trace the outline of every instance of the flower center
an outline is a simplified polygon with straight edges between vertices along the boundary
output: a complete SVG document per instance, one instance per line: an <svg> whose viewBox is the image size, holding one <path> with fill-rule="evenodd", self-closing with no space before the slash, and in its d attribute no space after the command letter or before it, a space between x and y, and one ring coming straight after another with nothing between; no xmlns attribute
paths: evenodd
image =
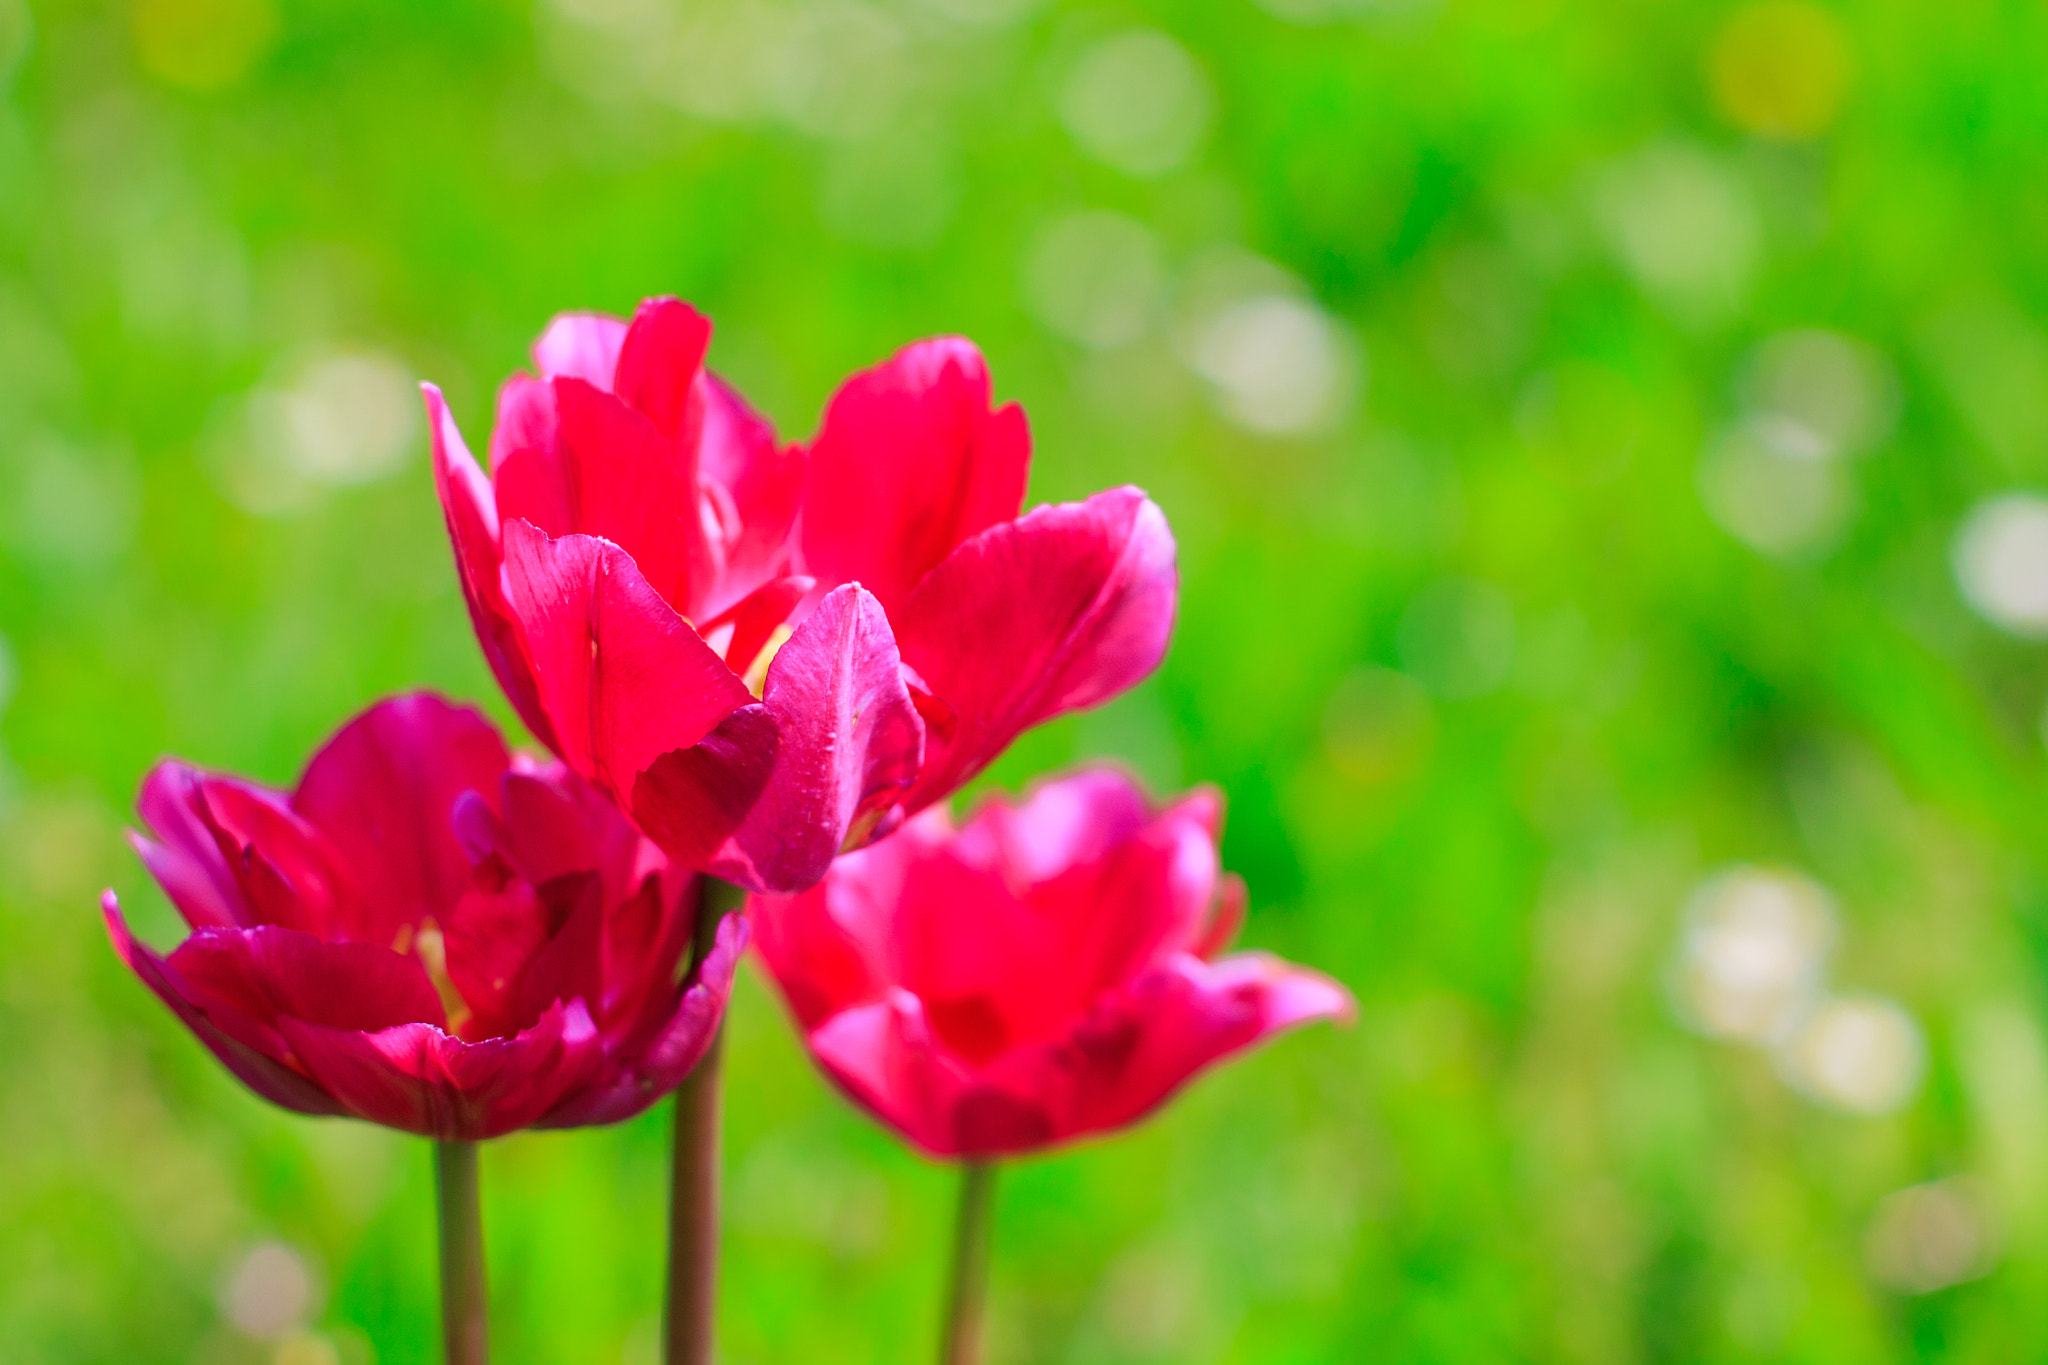
<svg viewBox="0 0 2048 1365"><path fill-rule="evenodd" d="M458 1034L475 1016L454 984L448 969L445 936L434 918L428 916L414 929L411 925L402 929L394 946L401 954L409 950L418 957L442 1003L449 1032Z"/></svg>

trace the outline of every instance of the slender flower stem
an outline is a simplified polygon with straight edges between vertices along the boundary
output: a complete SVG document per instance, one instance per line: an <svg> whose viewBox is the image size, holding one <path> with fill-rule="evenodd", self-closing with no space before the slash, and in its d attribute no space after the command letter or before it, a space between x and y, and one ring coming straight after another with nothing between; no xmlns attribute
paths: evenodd
<svg viewBox="0 0 2048 1365"><path fill-rule="evenodd" d="M477 1146L473 1141L436 1142L435 1147L443 1334L446 1365L488 1365L488 1305L480 1209Z"/></svg>
<svg viewBox="0 0 2048 1365"><path fill-rule="evenodd" d="M941 1365L980 1365L982 1358L982 1331L991 1248L996 1167L992 1162L971 1160L963 1164L947 1310L940 1356Z"/></svg>
<svg viewBox="0 0 2048 1365"><path fill-rule="evenodd" d="M670 1242L666 1316L666 1365L711 1365L714 1348L719 1241L721 1092L724 1042L722 1023L706 1054L676 1092L670 1220ZM708 955L722 915L741 906L743 891L710 877L700 877L693 969Z"/></svg>

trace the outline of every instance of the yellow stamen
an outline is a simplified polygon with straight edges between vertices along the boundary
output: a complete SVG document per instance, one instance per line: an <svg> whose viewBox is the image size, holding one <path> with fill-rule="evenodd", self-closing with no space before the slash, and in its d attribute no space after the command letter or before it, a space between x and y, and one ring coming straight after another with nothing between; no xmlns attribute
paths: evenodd
<svg viewBox="0 0 2048 1365"><path fill-rule="evenodd" d="M744 680L751 693L759 699L764 693L766 673L775 656L791 637L793 631L785 624L776 627L766 644L743 675Z"/></svg>
<svg viewBox="0 0 2048 1365"><path fill-rule="evenodd" d="M430 917L421 922L413 939L413 947L441 999L450 1032L458 1032L473 1018L473 1014L455 986L448 972L445 939L435 920Z"/></svg>

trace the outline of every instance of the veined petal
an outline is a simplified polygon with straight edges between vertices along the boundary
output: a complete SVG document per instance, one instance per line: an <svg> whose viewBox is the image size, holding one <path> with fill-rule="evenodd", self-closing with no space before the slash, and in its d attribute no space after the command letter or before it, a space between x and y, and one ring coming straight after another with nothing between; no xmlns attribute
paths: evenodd
<svg viewBox="0 0 2048 1365"><path fill-rule="evenodd" d="M454 835L452 821L456 801L470 790L494 796L511 759L497 731L478 711L423 692L384 700L348 723L312 758L292 798L293 809L321 832L336 855L352 870L359 896L342 930L371 943L390 943L401 927L448 915L469 889L472 862Z"/></svg>
<svg viewBox="0 0 2048 1365"><path fill-rule="evenodd" d="M950 793L993 759L1023 730L1066 712L1098 703L1133 685L1159 663L1171 633L1177 590L1173 538L1158 507L1133 487L1099 493L1083 503L1044 506L972 538L927 575L893 618L904 661L955 712L956 724L947 742L930 753L905 809L916 810Z"/></svg>
<svg viewBox="0 0 2048 1365"><path fill-rule="evenodd" d="M923 728L903 681L895 643L880 603L856 584L831 591L778 652L768 670L763 700L780 734L774 776L732 841L745 863L741 880L754 889L796 890L816 882L842 848L857 847L901 819L900 799L916 777L923 747Z"/></svg>
<svg viewBox="0 0 2048 1365"><path fill-rule="evenodd" d="M106 925L116 952L142 982L165 1003L188 1029L241 1081L260 1096L290 1110L309 1115L335 1115L347 1112L345 1107L289 1063L281 1036L273 1050L262 1050L234 1038L217 1026L204 1010L188 998L169 972L163 959L145 945L134 939L121 915L113 891L106 892L102 902Z"/></svg>
<svg viewBox="0 0 2048 1365"><path fill-rule="evenodd" d="M602 1066L603 1043L580 999L551 1007L534 1025L513 1037L466 1043L429 1024L407 1024L370 1033L330 1028L285 1018L279 1028L308 1072L357 1117L439 1140L483 1140L528 1126L568 1094L591 1082Z"/></svg>
<svg viewBox="0 0 2048 1365"><path fill-rule="evenodd" d="M1028 475L1030 440L1024 413L1014 403L991 412L991 383L979 351L965 338L941 337L909 346L881 365L850 378L832 398L811 451L803 524L804 569L828 586L858 580L878 597L892 615L921 578L965 539L1018 515Z"/></svg>
<svg viewBox="0 0 2048 1365"><path fill-rule="evenodd" d="M437 491L443 508L458 573L476 637L499 684L524 723L548 747L558 747L525 649L502 592L500 565L500 531L494 491L469 452L438 388L426 383L422 387L431 429Z"/></svg>
<svg viewBox="0 0 2048 1365"><path fill-rule="evenodd" d="M703 422L702 402L697 389L712 331L710 322L694 308L670 296L647 299L639 306L617 353L616 370L610 387L617 397L643 415L670 442L694 448Z"/></svg>
<svg viewBox="0 0 2048 1365"><path fill-rule="evenodd" d="M636 778L664 754L698 745L728 716L753 700L743 684L647 583L628 554L609 542L580 534L551 539L522 521L505 526L505 577L509 603L519 620L562 758L622 799L631 796Z"/></svg>
<svg viewBox="0 0 2048 1365"><path fill-rule="evenodd" d="M617 1122L641 1112L674 1088L700 1063L715 1037L729 1000L737 965L749 939L745 916L733 913L720 922L711 949L685 988L677 994L675 1008L659 1026L642 1036L627 1038L608 1052L606 1072L602 1082L570 1095L534 1123L538 1127L569 1127Z"/></svg>

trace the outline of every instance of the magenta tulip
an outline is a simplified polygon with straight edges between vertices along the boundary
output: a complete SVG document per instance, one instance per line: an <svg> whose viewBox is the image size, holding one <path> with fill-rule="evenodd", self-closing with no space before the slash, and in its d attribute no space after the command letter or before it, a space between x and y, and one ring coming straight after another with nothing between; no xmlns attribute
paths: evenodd
<svg viewBox="0 0 2048 1365"><path fill-rule="evenodd" d="M755 896L750 907L756 940L820 1066L854 1101L927 1153L976 1161L1032 1151L1131 1124L1152 1111L1201 1070L1292 1025L1351 1012L1349 993L1323 976L1256 952L1217 958L1242 916L1243 883L1220 874L1216 842L1222 804L1213 792L1199 792L1155 813L1135 784L1118 773L1098 769L1048 783L1019 805L993 799L956 832L941 808L916 818L890 840L837 860L818 885L803 894Z"/></svg>
<svg viewBox="0 0 2048 1365"><path fill-rule="evenodd" d="M596 789L563 768L512 756L483 716L430 695L384 700L349 723L316 754L289 795L167 761L145 779L138 806L154 837L133 836L138 851L192 930L166 957L133 938L110 891L104 905L113 943L132 969L236 1076L264 1097L303 1114L348 1115L449 1142L469 1142L524 1128L609 1123L640 1112L678 1084L706 1052L721 1018L746 932L739 916L728 917L698 968L684 977L698 902L693 878L634 830Z"/></svg>
<svg viewBox="0 0 2048 1365"><path fill-rule="evenodd" d="M475 629L499 681L533 732L577 772L600 785L677 860L756 889L797 890L816 882L836 854L865 844L968 781L1027 727L1114 696L1155 667L1170 635L1176 595L1173 540L1159 508L1134 488L1020 514L1029 462L1029 430L1017 406L992 407L988 370L972 343L952 338L920 342L841 386L808 448L789 447L703 364L711 325L685 303L659 298L643 304L630 324L589 314L558 317L534 348L539 377L515 376L501 392L488 476L475 464L436 389L427 388L440 493Z"/></svg>

